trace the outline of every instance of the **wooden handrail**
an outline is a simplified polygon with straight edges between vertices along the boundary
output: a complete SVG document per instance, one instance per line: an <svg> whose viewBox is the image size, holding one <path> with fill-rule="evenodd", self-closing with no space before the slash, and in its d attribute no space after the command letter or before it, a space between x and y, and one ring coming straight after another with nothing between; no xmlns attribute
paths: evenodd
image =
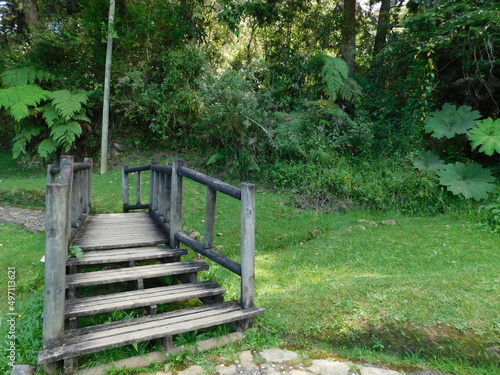
<svg viewBox="0 0 500 375"><path fill-rule="evenodd" d="M178 247L182 243L226 268L241 277L241 303L244 308L252 307L254 298L254 284L255 230L255 186L251 184L242 184L242 189L186 167L181 160L175 160L172 164L160 166L154 163L149 165L131 168L124 166L122 170L123 182L123 204L124 212L134 209L149 209L150 214L165 231L169 235L171 248ZM213 249L217 191L241 201L241 263L236 262ZM207 187L205 214L204 241L201 243L182 232L182 209L183 181L184 177L201 184ZM148 204L141 203L140 190L140 173L150 169L150 196ZM131 173L137 173L136 201L134 205L129 204L129 180L127 176Z"/></svg>

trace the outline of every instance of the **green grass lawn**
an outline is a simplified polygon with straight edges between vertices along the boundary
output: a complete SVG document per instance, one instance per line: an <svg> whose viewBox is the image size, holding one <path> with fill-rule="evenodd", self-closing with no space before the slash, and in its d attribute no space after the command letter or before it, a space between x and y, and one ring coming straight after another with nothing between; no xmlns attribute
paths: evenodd
<svg viewBox="0 0 500 375"><path fill-rule="evenodd" d="M387 213L358 211L343 213L330 213L298 210L292 207L285 196L258 189L257 198L256 304L267 309L266 313L257 317L246 341L233 349L250 348L258 349L271 345L279 345L304 352L310 358L341 357L359 361L384 362L399 366L413 365L438 369L457 374L493 374L497 370L500 341L499 298L499 238L468 218L467 214L451 214L433 217L410 217ZM5 224L0 226L0 245L2 268L16 266L19 283L20 328L19 363L34 363L39 346L43 267L39 262L43 249L44 236ZM215 246L222 245L224 254L238 260L239 248L239 202L223 195L218 195ZM104 175L94 174L93 208L95 212L119 212L121 208L121 171L114 170ZM203 186L185 181L184 223L185 229L203 230L205 192ZM45 176L41 175L1 179L0 188L20 191L27 189L44 193ZM239 279L217 265L213 265L201 278L216 278L228 291L227 299L239 298ZM86 358L87 364L111 359L101 354ZM208 355L190 357L190 362L203 361L214 353ZM5 296L7 284L4 280L0 286L0 295ZM382 220L394 220L396 225L382 225ZM147 175L143 183L147 191Z"/></svg>

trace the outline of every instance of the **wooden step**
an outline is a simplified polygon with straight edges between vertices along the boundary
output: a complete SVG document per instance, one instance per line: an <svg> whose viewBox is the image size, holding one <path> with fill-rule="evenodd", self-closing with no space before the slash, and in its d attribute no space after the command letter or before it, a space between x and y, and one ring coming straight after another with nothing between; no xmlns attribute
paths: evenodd
<svg viewBox="0 0 500 375"><path fill-rule="evenodd" d="M120 282L131 281L166 276L190 274L209 269L208 264L202 261L191 261L187 262L181 262L162 264L139 266L116 269L72 274L66 276L66 288L74 288L88 286L108 284Z"/></svg>
<svg viewBox="0 0 500 375"><path fill-rule="evenodd" d="M206 297L220 296L224 294L225 290L216 281L205 281L205 282L176 285L170 286L144 289L113 294L91 297L71 299L66 301L66 317L70 318L103 313L134 308L149 306Z"/></svg>
<svg viewBox="0 0 500 375"><path fill-rule="evenodd" d="M242 310L238 304L233 301L182 310L106 324L67 331L63 345L52 349L42 350L38 355L38 364L44 364L116 347L127 345L133 343L155 339L214 326L226 323L249 319L265 311L264 309L256 307Z"/></svg>
<svg viewBox="0 0 500 375"><path fill-rule="evenodd" d="M114 214L103 214L89 215L86 221L78 231L71 244L80 247L85 250L94 250L124 248L155 245L168 243L168 237L156 223L149 213L143 212L138 213Z"/></svg>
<svg viewBox="0 0 500 375"><path fill-rule="evenodd" d="M85 265L87 266L134 261L149 260L157 260L181 256L187 254L187 249L171 249L165 246L155 246L151 247L128 248L115 250L98 250L85 252L82 258L69 258L66 265Z"/></svg>

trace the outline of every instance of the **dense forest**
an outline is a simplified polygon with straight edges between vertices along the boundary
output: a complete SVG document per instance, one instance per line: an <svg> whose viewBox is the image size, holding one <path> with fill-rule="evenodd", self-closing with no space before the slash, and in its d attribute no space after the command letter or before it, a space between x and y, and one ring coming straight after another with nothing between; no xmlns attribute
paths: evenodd
<svg viewBox="0 0 500 375"><path fill-rule="evenodd" d="M115 0L110 108L110 147L196 154L204 168L236 178L266 182L271 187L294 192L297 204L336 209L357 206L401 210L409 214L437 213L468 200L493 199L498 193L494 179L500 175L500 65L497 54L500 47L500 0L387 0L364 2L352 0L263 0L247 1L209 0ZM100 159L106 51L110 2L106 0L0 0L0 134L20 161L49 161L62 152Z"/></svg>

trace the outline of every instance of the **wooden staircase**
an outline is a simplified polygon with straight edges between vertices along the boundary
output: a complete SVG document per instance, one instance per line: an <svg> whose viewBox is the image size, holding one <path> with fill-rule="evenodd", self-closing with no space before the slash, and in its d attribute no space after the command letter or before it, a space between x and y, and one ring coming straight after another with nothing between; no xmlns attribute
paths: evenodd
<svg viewBox="0 0 500 375"><path fill-rule="evenodd" d="M167 346L171 345L172 335L232 322L245 321L264 311L260 308L242 309L237 302L223 302L224 289L215 281L198 281L198 272L208 270L209 266L205 261L181 261L180 257L187 254L186 249L172 249L165 245L157 245L169 241L147 213L133 213L131 214L93 215L89 217L72 243L86 251L82 258L68 258L66 279L67 293L65 305L66 329L62 345L40 352L38 360L40 364L64 360L67 372L72 372L75 367L74 358L81 355L138 342L162 338ZM78 319L87 316L137 308L146 314L138 318L86 327L78 327ZM197 299L205 305L158 314L158 306ZM174 281L168 285L148 287L147 280L156 280L168 276ZM101 292L95 296L79 297L79 291L90 288ZM109 293L110 287L118 285L123 288L125 282L127 290ZM120 246L136 246L116 249L118 238ZM99 242L94 235L99 232Z"/></svg>
<svg viewBox="0 0 500 375"><path fill-rule="evenodd" d="M46 253L44 323L44 347L37 360L49 373L54 371L57 362L63 362L65 373L74 373L77 368L77 358L82 355L139 342L160 339L166 348L172 348L174 335L233 322L237 329L246 329L254 317L265 310L253 306L253 253L242 256L242 265L215 252L210 239L202 245L175 229L180 227L180 215L161 212L152 205L147 212L89 215L89 201L82 203L78 210L70 210L65 198L58 192L64 185L48 183L48 212L52 217L46 230ZM214 280L198 281L198 274L209 269L209 265L201 260L181 261L188 252L179 246L181 241L195 250L229 269L242 278L241 300L224 302L225 289ZM215 191L227 191L227 185L213 179L208 182L207 202L207 221L213 221L215 206ZM86 317L126 310L134 312L135 318L92 325L93 320ZM84 256L65 259L68 242L60 241L53 233L66 233L70 239L69 245L81 248ZM243 225L245 247L253 250L253 229ZM162 166L160 171L173 180L178 173ZM213 225L205 228L206 238L213 238ZM249 212L253 218L253 207L245 204L241 212ZM231 187L229 193L238 197L239 191ZM167 178L155 178L160 183L166 183ZM84 218L78 220L80 209ZM64 177L64 171L61 167L58 171ZM178 219L166 220L169 215ZM90 181L81 185L92 186ZM73 178L73 187L78 179ZM185 173L193 173L186 168ZM63 202L58 206L59 198Z"/></svg>

